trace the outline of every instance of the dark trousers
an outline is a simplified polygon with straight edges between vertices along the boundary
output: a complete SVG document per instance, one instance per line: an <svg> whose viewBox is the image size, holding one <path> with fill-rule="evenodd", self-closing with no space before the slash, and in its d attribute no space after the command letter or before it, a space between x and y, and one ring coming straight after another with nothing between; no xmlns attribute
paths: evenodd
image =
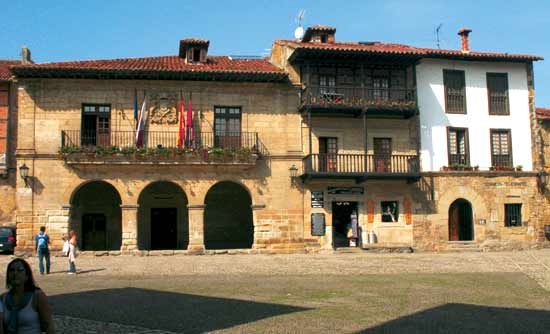
<svg viewBox="0 0 550 334"><path fill-rule="evenodd" d="M69 260L69 272L76 273L75 263Z"/></svg>
<svg viewBox="0 0 550 334"><path fill-rule="evenodd" d="M50 256L49 249L45 248L38 248L37 252L39 261L39 270L41 274L44 273L44 269L43 260L45 257L46 267L46 272L50 274Z"/></svg>

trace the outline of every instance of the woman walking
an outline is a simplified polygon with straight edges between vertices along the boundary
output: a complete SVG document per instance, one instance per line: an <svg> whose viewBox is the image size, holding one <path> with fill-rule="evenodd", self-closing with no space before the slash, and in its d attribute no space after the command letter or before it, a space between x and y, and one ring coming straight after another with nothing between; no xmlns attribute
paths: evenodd
<svg viewBox="0 0 550 334"><path fill-rule="evenodd" d="M0 328L0 333L14 334L18 333L33 334L39 334L45 332L49 334L55 333L51 309L48 303L47 297L43 291L35 284L30 266L24 259L16 258L9 263L7 267L6 278L6 288L8 291L1 296L2 304L2 314L3 328Z"/></svg>
<svg viewBox="0 0 550 334"><path fill-rule="evenodd" d="M76 274L75 260L76 258L76 248L77 242L76 235L74 231L75 230L70 230L69 233L69 256L68 254L69 262L69 270L68 274Z"/></svg>

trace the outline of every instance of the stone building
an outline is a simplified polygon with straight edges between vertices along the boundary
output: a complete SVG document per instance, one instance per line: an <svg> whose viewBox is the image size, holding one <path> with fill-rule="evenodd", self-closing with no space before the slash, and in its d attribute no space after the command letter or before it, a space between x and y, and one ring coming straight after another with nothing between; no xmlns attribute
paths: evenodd
<svg viewBox="0 0 550 334"><path fill-rule="evenodd" d="M469 51L468 29L461 30L462 50L440 50L374 42L337 42L333 27L311 26L301 40L275 40L270 59L261 59L208 55L209 41L195 38L180 40L180 53L175 56L18 65L9 67L17 83L17 166L29 166L29 177L16 180L18 248L30 249L33 236L41 225L46 225L57 248L61 246L61 236L71 228L78 233L80 250L102 252L197 253L244 249L248 252L299 252L350 246L350 226L359 246L368 247L368 239L386 247L408 246L418 249L538 247L545 244L544 226L550 216L537 172L542 168L536 138L530 138L535 121L532 63L542 57Z"/></svg>

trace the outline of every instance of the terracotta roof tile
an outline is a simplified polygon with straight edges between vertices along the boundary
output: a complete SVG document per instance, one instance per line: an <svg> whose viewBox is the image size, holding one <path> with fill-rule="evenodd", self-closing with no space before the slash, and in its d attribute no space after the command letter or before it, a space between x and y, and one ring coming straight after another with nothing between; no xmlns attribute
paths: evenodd
<svg viewBox="0 0 550 334"><path fill-rule="evenodd" d="M536 108L536 112L537 118L542 119L550 119L550 108Z"/></svg>
<svg viewBox="0 0 550 334"><path fill-rule="evenodd" d="M277 67L269 63L267 59L233 59L227 56L209 56L206 63L191 64L187 64L184 59L177 56L161 56L157 57L132 58L105 60L94 60L27 64L13 67L13 71L18 75L33 73L66 73L71 71L115 73L117 72L132 73L214 73L262 75L271 75L287 77L286 73Z"/></svg>
<svg viewBox="0 0 550 334"><path fill-rule="evenodd" d="M21 63L20 61L12 60L0 60L0 81L6 81L10 79L12 75L12 74L9 68L10 66L17 65Z"/></svg>
<svg viewBox="0 0 550 334"><path fill-rule="evenodd" d="M486 52L478 52L472 51L464 54L461 50L447 50L415 47L401 44L384 43L378 42L364 42L366 43L350 42L324 43L298 42L290 40L279 40L275 43L287 44L299 49L304 49L349 52L361 52L377 54L416 55L420 57L433 58L459 57L470 58L509 60L543 60L543 57L521 54L496 53Z"/></svg>

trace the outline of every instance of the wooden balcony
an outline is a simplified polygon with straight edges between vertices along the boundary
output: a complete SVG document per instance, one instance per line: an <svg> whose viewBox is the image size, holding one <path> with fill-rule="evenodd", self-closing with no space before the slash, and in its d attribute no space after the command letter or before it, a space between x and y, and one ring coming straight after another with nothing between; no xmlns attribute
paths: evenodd
<svg viewBox="0 0 550 334"><path fill-rule="evenodd" d="M420 177L419 158L415 155L394 155L388 156L384 155L362 154L309 154L303 160L303 168L304 172L301 178L305 181L312 179L355 179L358 184L368 179L405 179L408 181L417 181Z"/></svg>
<svg viewBox="0 0 550 334"><path fill-rule="evenodd" d="M381 116L386 117L409 118L417 113L417 107L415 89L393 88L340 87L336 86L330 87L318 86L309 86L302 90L300 112L308 110L314 114L332 116L343 116L348 115L356 117L364 111L370 116L374 117Z"/></svg>
<svg viewBox="0 0 550 334"><path fill-rule="evenodd" d="M136 133L132 131L107 131L99 133L95 131L63 130L61 134L61 146L59 153L65 160L67 164L126 165L130 164L183 165L222 165L247 168L254 166L257 160L268 153L255 132L243 132L216 134L209 132L198 133L193 141L187 141L180 147L177 141L178 135L177 131L148 131L144 132L142 145L136 145Z"/></svg>

